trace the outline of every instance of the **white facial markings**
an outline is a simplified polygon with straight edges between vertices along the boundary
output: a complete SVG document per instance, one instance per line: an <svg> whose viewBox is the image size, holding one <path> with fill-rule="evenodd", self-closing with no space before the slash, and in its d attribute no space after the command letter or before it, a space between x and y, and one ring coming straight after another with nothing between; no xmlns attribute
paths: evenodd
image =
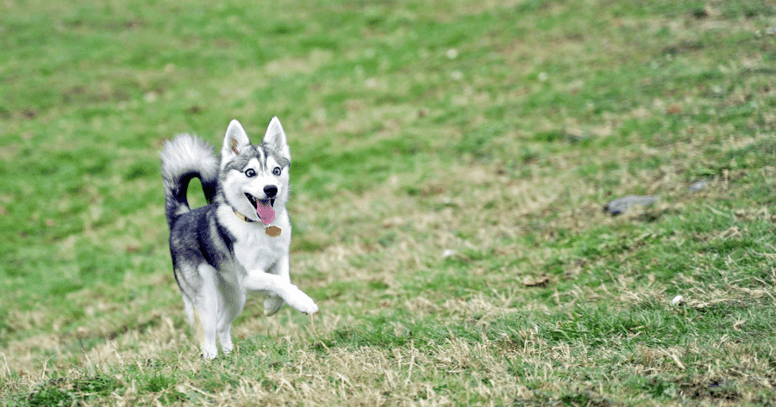
<svg viewBox="0 0 776 407"><path fill-rule="evenodd" d="M243 171L247 171L248 168L253 169L255 170L257 174L261 174L263 172L262 169L259 159L255 158L251 158L253 159L249 160Z"/></svg>
<svg viewBox="0 0 776 407"><path fill-rule="evenodd" d="M271 156L269 156L266 161L267 165L266 167L267 171L269 174L274 176L273 172L275 168L281 167L277 161ZM282 172L282 167L281 170Z"/></svg>
<svg viewBox="0 0 776 407"><path fill-rule="evenodd" d="M266 163L266 155L264 149L260 147L257 147L256 150L258 151L259 157L259 164L261 167L261 163ZM266 165L263 169L266 171Z"/></svg>
<svg viewBox="0 0 776 407"><path fill-rule="evenodd" d="M282 168L275 158L271 154L265 154L262 148L258 148L259 156L250 159L242 170L242 192L247 193L259 199L267 199L266 193L263 189L268 186L273 186L277 188L277 193L273 198L280 197L284 190L284 186L287 180L283 181L283 173ZM277 168L281 168L280 176L274 174L273 171ZM251 176L247 175L250 170ZM262 157L264 161L262 166Z"/></svg>

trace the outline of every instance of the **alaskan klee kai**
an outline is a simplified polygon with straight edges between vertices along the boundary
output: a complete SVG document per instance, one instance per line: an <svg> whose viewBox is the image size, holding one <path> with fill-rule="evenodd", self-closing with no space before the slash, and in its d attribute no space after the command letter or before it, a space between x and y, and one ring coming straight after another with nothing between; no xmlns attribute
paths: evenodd
<svg viewBox="0 0 776 407"><path fill-rule="evenodd" d="M166 213L170 230L170 248L175 276L182 293L185 309L191 325L201 324L203 334L202 353L204 358L211 359L217 357L216 337L220 341L223 352L228 354L233 348L230 331L231 323L243 309L248 291L259 291L269 295L264 304L266 316L274 314L286 303L301 312L310 314L319 311L314 301L289 281L289 249L291 237L291 226L286 207L289 196L289 172L291 157L285 134L279 120L275 116L270 122L261 144L253 146L239 121L234 120L228 125L219 159L210 145L197 137L185 133L166 143L161 154ZM208 205L191 210L186 195L189 182L194 176L200 179Z"/></svg>

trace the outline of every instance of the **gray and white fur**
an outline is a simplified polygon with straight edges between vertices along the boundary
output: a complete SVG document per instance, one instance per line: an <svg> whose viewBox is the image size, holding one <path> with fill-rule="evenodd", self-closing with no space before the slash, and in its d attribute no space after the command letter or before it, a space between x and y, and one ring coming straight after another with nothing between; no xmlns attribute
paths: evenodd
<svg viewBox="0 0 776 407"><path fill-rule="evenodd" d="M266 316L274 314L286 303L301 312L310 314L319 311L314 301L289 281L289 254L291 226L286 207L289 196L289 172L291 157L285 134L279 120L275 116L270 122L261 145L252 145L240 122L233 120L229 125L224 138L220 160L208 143L195 136L184 134L166 142L161 154L166 214L170 230L170 248L175 276L182 293L185 309L191 325L201 324L203 358L210 359L217 357L216 337L220 341L223 352L228 354L233 348L230 331L231 323L243 309L248 291L259 291L269 295L264 304ZM208 205L191 210L186 197L189 182L194 176L200 179ZM275 217L271 224L281 230L280 236L269 236L257 213L257 202L273 206Z"/></svg>

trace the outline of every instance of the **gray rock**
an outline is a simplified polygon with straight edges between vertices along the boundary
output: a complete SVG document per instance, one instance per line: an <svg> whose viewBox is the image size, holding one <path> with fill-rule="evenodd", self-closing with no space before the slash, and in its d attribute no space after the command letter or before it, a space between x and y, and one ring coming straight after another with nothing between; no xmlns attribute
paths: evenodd
<svg viewBox="0 0 776 407"><path fill-rule="evenodd" d="M647 206L655 203L658 199L653 196L641 196L631 195L622 198L614 199L605 206L605 211L613 215L618 215L624 213L630 208L637 205L642 206Z"/></svg>
<svg viewBox="0 0 776 407"><path fill-rule="evenodd" d="M703 180L694 183L689 186L688 189L693 192L696 192L700 191L704 189L708 186L708 182Z"/></svg>

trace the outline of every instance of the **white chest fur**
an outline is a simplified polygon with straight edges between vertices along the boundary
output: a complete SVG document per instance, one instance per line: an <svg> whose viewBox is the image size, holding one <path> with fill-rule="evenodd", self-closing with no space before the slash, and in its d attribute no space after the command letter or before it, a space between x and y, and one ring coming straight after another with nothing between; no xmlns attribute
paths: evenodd
<svg viewBox="0 0 776 407"><path fill-rule="evenodd" d="M276 217L273 224L281 229L281 235L274 237L267 235L263 224L257 222L247 223L237 218L229 207L225 205L218 209L218 218L233 235L236 241L233 246L236 259L248 273L256 271L269 272L276 263L289 252L291 228L286 210L276 211Z"/></svg>

